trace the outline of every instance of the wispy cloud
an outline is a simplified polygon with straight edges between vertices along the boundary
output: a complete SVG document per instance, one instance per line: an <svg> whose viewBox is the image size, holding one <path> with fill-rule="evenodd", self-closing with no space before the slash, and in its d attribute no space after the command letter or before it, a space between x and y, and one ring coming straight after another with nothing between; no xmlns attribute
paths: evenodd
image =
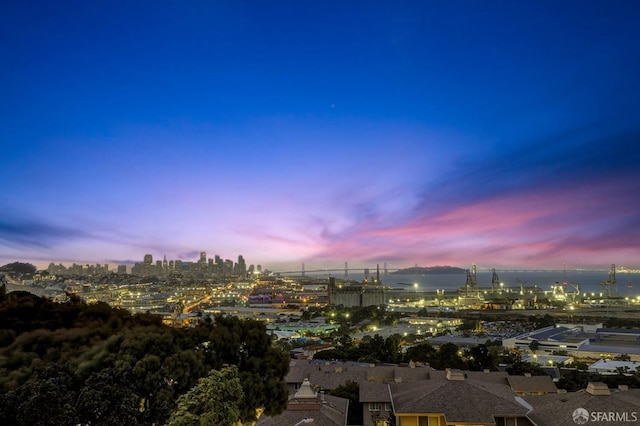
<svg viewBox="0 0 640 426"><path fill-rule="evenodd" d="M77 239L92 238L92 235L84 230L71 227L55 225L55 224L34 220L23 221L9 218L2 218L0 221L0 243L9 247L26 248L50 248L55 247L58 243L72 239Z"/></svg>
<svg viewBox="0 0 640 426"><path fill-rule="evenodd" d="M594 137L584 132L589 128L572 131L524 144L517 144L514 148L506 147L499 151L494 150L488 155L484 157L469 156L451 168L451 172L442 175L441 179L429 182L421 192L421 202L416 213L442 212L454 206L544 188L552 189L562 187L569 190L574 186L606 181L619 176L639 177L640 173L637 163L640 159L640 129Z"/></svg>
<svg viewBox="0 0 640 426"><path fill-rule="evenodd" d="M323 231L324 248L318 251L317 259L327 259L339 253L345 258L374 259L448 259L493 258L493 262L545 263L572 252L577 261L586 254L607 253L632 249L640 220L640 150L640 132L636 131L590 138L577 131L529 144L523 148L509 149L485 158L466 159L450 173L424 187L420 203L404 221L396 223L398 216L386 217L375 209L375 199L355 204L351 224L338 232Z"/></svg>

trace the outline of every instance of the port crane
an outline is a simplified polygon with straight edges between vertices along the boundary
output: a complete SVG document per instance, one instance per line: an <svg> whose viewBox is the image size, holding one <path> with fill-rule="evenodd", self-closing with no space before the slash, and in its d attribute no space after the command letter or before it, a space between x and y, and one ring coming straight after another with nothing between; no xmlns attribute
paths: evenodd
<svg viewBox="0 0 640 426"><path fill-rule="evenodd" d="M500 283L498 275L495 269L496 268L492 269L492 282L491 280L492 286L492 291L496 291L496 289L500 288Z"/></svg>
<svg viewBox="0 0 640 426"><path fill-rule="evenodd" d="M618 290L616 278L616 265L612 264L609 272L608 279L604 280L600 283L601 289L604 297L610 298L618 295Z"/></svg>
<svg viewBox="0 0 640 426"><path fill-rule="evenodd" d="M569 293L567 293L573 297L573 302L576 302L581 296L581 289L580 284L576 283L572 283L565 281L564 280L563 285L572 287L575 291L576 292Z"/></svg>

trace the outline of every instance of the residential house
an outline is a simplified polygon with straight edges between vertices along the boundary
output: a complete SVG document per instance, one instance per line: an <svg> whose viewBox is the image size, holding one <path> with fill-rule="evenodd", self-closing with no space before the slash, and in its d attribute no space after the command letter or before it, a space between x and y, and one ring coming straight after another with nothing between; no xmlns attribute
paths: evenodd
<svg viewBox="0 0 640 426"><path fill-rule="evenodd" d="M457 425L492 426L536 426L527 416L529 409L518 401L508 385L482 381L468 378L463 371L448 369L445 380L433 380L410 383L390 384L391 400L397 426L452 426Z"/></svg>
<svg viewBox="0 0 640 426"><path fill-rule="evenodd" d="M335 397L316 392L312 387L308 379L304 379L303 382L295 394L289 400L287 408L283 413L273 417L261 416L258 420L255 426L275 426L304 424L308 422L316 426L346 426L349 400L343 398Z"/></svg>
<svg viewBox="0 0 640 426"><path fill-rule="evenodd" d="M507 380L509 385L515 394L520 396L527 395L545 395L550 393L557 394L558 390L551 377L547 375L541 376L533 376L527 373L523 376L515 375L507 376Z"/></svg>

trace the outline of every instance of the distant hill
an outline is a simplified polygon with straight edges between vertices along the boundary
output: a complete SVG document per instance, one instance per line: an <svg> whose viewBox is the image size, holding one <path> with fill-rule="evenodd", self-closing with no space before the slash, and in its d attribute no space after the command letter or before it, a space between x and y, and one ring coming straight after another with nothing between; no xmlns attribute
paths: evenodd
<svg viewBox="0 0 640 426"><path fill-rule="evenodd" d="M390 273L390 274L395 275L408 275L412 274L417 275L442 274L465 274L466 270L461 268L449 266L434 266L430 267L412 267L398 270Z"/></svg>

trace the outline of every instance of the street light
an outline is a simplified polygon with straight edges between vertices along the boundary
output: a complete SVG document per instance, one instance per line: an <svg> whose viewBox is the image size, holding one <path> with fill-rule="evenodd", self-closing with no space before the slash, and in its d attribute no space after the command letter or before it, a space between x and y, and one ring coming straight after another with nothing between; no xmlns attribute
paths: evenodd
<svg viewBox="0 0 640 426"><path fill-rule="evenodd" d="M312 423L314 420L314 418L303 418L303 419L294 425L295 426L299 426L303 424Z"/></svg>

